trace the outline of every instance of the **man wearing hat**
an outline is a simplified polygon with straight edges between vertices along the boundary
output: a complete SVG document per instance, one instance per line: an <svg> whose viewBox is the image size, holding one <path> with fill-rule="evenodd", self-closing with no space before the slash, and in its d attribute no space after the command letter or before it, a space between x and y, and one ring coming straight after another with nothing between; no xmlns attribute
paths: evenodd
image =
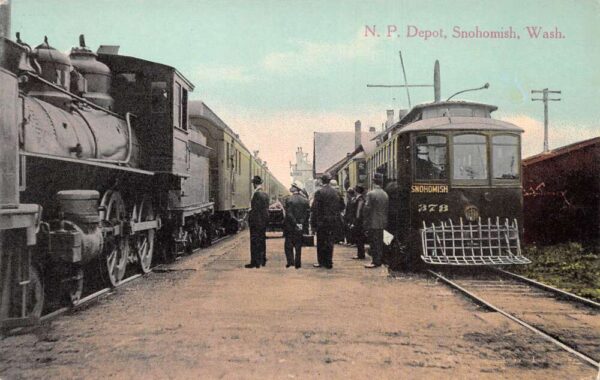
<svg viewBox="0 0 600 380"><path fill-rule="evenodd" d="M250 238L251 262L244 267L248 268L258 268L266 264L266 230L269 218L268 208L269 206L269 195L262 191L262 180L260 176L254 176L252 182L255 189L251 201L251 208L249 212L248 220L250 231Z"/></svg>
<svg viewBox="0 0 600 380"><path fill-rule="evenodd" d="M301 266L301 254L303 230L303 226L309 217L310 208L308 199L301 195L302 189L295 183L291 185L290 191L292 195L286 199L284 206L285 210L284 233L285 240L284 247L287 263L286 268L293 266L298 270Z"/></svg>
<svg viewBox="0 0 600 380"><path fill-rule="evenodd" d="M348 187L346 195L346 202L344 214L344 232L346 243L350 244L354 244L354 242L351 233L351 226L355 223L356 217L356 204L355 191L353 187Z"/></svg>
<svg viewBox="0 0 600 380"><path fill-rule="evenodd" d="M365 198L364 213L364 226L368 233L370 245L370 253L372 257L372 263L365 265L365 268L374 268L382 265L383 241L383 230L387 227L388 207L389 200L387 194L381 187L383 184L383 176L379 173L375 173L373 177L373 189L367 193Z"/></svg>
<svg viewBox="0 0 600 380"><path fill-rule="evenodd" d="M322 186L314 195L311 211L311 225L317 234L317 257L318 263L313 265L316 267L323 267L331 270L333 266L332 260L333 250L336 237L335 235L341 226L341 212L344 206L343 201L337 191L330 186L331 176L326 172L321 178Z"/></svg>
<svg viewBox="0 0 600 380"><path fill-rule="evenodd" d="M365 190L363 186L357 185L355 188L356 195L355 199L356 207L355 216L353 225L351 227L351 233L353 242L356 244L357 250L357 255L352 259L359 260L365 260L365 247L364 247L366 238L364 231L364 214L365 194Z"/></svg>

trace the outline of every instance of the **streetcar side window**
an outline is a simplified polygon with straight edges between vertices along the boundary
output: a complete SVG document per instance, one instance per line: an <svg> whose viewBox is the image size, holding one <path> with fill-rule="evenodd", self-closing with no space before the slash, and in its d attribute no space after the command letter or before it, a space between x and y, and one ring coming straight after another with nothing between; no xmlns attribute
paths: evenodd
<svg viewBox="0 0 600 380"><path fill-rule="evenodd" d="M415 162L415 180L440 180L447 179L446 163L447 161L447 140L445 136L437 135L424 135L416 137Z"/></svg>
<svg viewBox="0 0 600 380"><path fill-rule="evenodd" d="M454 135L453 142L453 179L458 180L484 180L488 179L487 153L486 144L486 139L485 135L471 134Z"/></svg>
<svg viewBox="0 0 600 380"><path fill-rule="evenodd" d="M492 173L494 179L519 179L519 174L520 163L519 160L519 142L517 136L509 135L497 135L492 137Z"/></svg>

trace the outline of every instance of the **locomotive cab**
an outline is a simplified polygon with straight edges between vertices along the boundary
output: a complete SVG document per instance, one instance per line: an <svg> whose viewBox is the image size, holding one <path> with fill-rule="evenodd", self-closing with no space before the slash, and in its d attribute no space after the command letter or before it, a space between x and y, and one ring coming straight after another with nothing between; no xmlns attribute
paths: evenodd
<svg viewBox="0 0 600 380"><path fill-rule="evenodd" d="M522 218L521 168L520 159L522 130L515 125L490 118L490 114L496 107L482 104L466 102L441 102L416 107L399 122L394 140L397 144L398 166L396 190L399 194L390 194L390 199L398 199L397 212L390 222L403 244L407 244L414 258L418 255L426 264L455 265L479 265L524 264L530 261L521 255L520 243Z"/></svg>

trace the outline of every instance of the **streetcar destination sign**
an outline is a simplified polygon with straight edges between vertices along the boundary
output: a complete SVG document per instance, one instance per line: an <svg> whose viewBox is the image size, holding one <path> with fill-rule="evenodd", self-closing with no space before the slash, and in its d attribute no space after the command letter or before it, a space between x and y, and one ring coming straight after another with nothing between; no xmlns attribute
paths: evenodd
<svg viewBox="0 0 600 380"><path fill-rule="evenodd" d="M411 190L412 193L448 193L448 186L446 185L429 185L425 184L427 185L412 185Z"/></svg>

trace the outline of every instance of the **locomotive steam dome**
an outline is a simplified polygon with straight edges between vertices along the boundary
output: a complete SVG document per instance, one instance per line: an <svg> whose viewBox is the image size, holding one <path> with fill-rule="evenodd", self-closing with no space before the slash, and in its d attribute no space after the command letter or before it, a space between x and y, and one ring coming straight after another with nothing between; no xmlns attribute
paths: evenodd
<svg viewBox="0 0 600 380"><path fill-rule="evenodd" d="M111 79L111 70L103 63L96 60L97 55L85 46L84 36L80 35L80 47L76 47L72 48L70 55L71 62L73 66L85 79L86 85L83 86L83 90L81 96L99 106L109 109L111 109L114 101L110 95Z"/></svg>
<svg viewBox="0 0 600 380"><path fill-rule="evenodd" d="M70 73L72 69L71 62L68 56L62 53L49 45L46 36L44 42L35 48L33 54L40 66L41 70L40 76L44 79L68 91L70 90ZM29 95L43 100L60 107L66 107L70 104L71 100L70 96L46 84L36 81L30 87Z"/></svg>

